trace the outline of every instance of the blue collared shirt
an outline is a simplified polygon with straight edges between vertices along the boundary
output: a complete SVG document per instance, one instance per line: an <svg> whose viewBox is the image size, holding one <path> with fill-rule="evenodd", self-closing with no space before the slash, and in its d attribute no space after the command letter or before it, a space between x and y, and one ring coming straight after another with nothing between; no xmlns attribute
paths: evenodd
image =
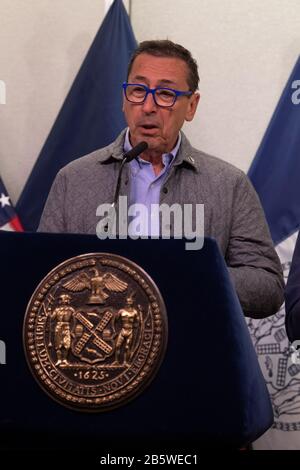
<svg viewBox="0 0 300 470"><path fill-rule="evenodd" d="M158 212L151 211L151 204L159 204L160 191L178 151L181 141L181 136L180 132L175 146L170 153L162 154L162 161L164 166L161 172L156 176L151 163L139 157L133 160L129 163L130 169L130 184L129 207L135 204L143 204L148 210L140 212L136 218L139 221L136 227L129 217L129 235L142 234L145 236L150 236L155 237L159 236L159 219ZM132 147L129 140L129 129L127 129L124 144L124 152L129 151Z"/></svg>

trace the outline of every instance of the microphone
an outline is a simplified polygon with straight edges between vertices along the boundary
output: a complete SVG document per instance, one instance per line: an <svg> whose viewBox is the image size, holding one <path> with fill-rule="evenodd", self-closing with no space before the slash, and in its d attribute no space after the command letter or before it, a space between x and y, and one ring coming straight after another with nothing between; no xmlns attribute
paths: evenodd
<svg viewBox="0 0 300 470"><path fill-rule="evenodd" d="M133 160L134 159L144 151L148 148L148 144L144 141L143 141L139 143L134 147L123 155L123 160L122 160L119 172L116 188L112 205L113 209L116 205L118 201L120 189L121 178L123 170L125 163L127 163Z"/></svg>
<svg viewBox="0 0 300 470"><path fill-rule="evenodd" d="M126 159L126 162L129 162L135 158L144 151L148 148L148 146L147 142L143 141L139 143L134 147L123 155L123 159Z"/></svg>
<svg viewBox="0 0 300 470"><path fill-rule="evenodd" d="M116 189L114 194L114 198L109 210L109 216L110 224L112 225L115 216L116 216L115 212L115 208L117 205L119 197L120 188L122 172L125 164L131 161L139 155L148 148L148 144L144 141L142 141L134 147L129 151L124 154L123 157L120 168L117 181ZM104 232L109 232L109 222L103 228ZM97 235L101 238L98 234Z"/></svg>

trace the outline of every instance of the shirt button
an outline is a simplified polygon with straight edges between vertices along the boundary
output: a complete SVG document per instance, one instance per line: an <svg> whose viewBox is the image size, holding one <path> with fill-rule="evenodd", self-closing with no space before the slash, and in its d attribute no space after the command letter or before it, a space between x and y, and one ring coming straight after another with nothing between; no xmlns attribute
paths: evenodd
<svg viewBox="0 0 300 470"><path fill-rule="evenodd" d="M163 193L167 194L168 192L168 188L167 187L163 187Z"/></svg>

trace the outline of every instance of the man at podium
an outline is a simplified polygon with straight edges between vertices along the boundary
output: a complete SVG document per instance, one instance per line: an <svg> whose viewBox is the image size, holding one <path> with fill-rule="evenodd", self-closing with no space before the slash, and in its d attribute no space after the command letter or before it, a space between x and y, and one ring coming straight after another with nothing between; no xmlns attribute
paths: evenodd
<svg viewBox="0 0 300 470"><path fill-rule="evenodd" d="M99 220L97 209L102 204L115 204L116 194L126 198L128 208L138 203L147 209L146 214L140 221L146 234L162 235L164 228L158 214L151 209L155 206L165 204L169 207L204 204L204 235L215 238L224 257L246 317L261 318L276 313L283 301L283 280L280 262L276 254L258 197L250 182L243 172L226 162L193 148L181 129L185 121L193 121L200 99L198 91L199 78L197 64L189 51L183 47L168 40L152 40L142 42L134 53L128 67L127 81L123 85L123 109L128 125L112 144L68 164L58 173L47 200L38 230L42 232L79 233L95 234ZM142 142L146 142L146 148L141 154L125 165L120 185L117 183L124 154ZM172 223L169 228L172 237L175 230Z"/></svg>

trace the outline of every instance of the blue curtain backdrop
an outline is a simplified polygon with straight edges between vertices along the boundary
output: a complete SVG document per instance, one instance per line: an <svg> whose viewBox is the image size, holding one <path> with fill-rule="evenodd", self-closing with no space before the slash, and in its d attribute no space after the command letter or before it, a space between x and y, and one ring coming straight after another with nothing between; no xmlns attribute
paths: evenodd
<svg viewBox="0 0 300 470"><path fill-rule="evenodd" d="M129 59L137 44L122 0L115 0L107 14L94 40L67 96L49 135L43 147L16 206L17 212L26 231L36 231L43 208L52 183L58 171L69 162L112 142L126 124L122 113L122 84L125 79Z"/></svg>

